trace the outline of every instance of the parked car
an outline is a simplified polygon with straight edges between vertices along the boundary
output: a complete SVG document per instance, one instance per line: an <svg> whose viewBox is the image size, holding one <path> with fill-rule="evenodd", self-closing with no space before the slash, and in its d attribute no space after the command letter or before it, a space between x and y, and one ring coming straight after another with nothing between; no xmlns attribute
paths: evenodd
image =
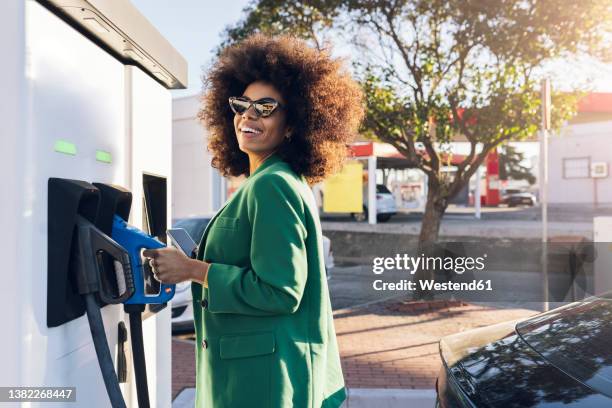
<svg viewBox="0 0 612 408"><path fill-rule="evenodd" d="M193 311L191 290L191 286L190 282L183 282L176 285L175 294L172 301L172 329L173 333L193 332L194 328L193 321ZM199 243L206 227L213 216L205 216L203 217L198 217L179 219L173 223L173 228L184 228L196 243ZM324 260L327 278L329 281L331 270L334 266L334 261L330 238L323 236L323 244Z"/></svg>
<svg viewBox="0 0 612 408"><path fill-rule="evenodd" d="M171 302L172 306L171 314L172 328L173 333L192 332L194 331L192 298L190 282L183 282L176 285L175 294ZM205 229L212 217L212 215L209 216L186 218L175 220L173 222L173 228L184 228L195 242L199 243Z"/></svg>
<svg viewBox="0 0 612 408"><path fill-rule="evenodd" d="M389 189L384 184L376 184L376 203L377 221L382 222L388 221L391 217L397 213L397 208L395 198ZM368 208L367 203L368 199L367 188L367 184L363 193L363 212L357 213L350 213L353 219L360 222L368 220Z"/></svg>
<svg viewBox="0 0 612 408"><path fill-rule="evenodd" d="M518 190L507 190L502 192L501 197L500 203L508 205L510 207L514 207L522 205L533 206L536 204L536 199L535 195L529 192Z"/></svg>
<svg viewBox="0 0 612 408"><path fill-rule="evenodd" d="M585 408L612 407L612 292L602 296L593 297L520 321L514 321L468 331L445 337L440 342L440 353L444 363L436 384L438 396L437 406L443 408L468 407L548 407Z"/></svg>

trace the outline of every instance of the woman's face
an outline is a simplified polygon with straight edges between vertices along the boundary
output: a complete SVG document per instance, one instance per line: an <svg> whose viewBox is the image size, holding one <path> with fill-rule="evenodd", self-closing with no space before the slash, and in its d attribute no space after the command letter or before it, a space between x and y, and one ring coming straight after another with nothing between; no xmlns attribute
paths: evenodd
<svg viewBox="0 0 612 408"><path fill-rule="evenodd" d="M248 154L263 157L274 151L283 141L288 134L289 130L286 125L286 117L285 102L280 93L276 88L269 84L262 82L252 82L245 90L242 95L254 101L264 98L272 98L279 102L280 106L268 117L258 117L252 105L248 110L241 114L235 114L234 119L234 126L240 150Z"/></svg>

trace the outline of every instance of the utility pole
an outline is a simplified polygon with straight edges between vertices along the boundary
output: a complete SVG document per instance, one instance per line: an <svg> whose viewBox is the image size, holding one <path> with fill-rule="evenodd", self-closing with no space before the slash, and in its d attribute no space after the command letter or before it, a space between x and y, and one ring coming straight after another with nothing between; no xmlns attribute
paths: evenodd
<svg viewBox="0 0 612 408"><path fill-rule="evenodd" d="M548 213L547 209L548 201L548 133L551 127L551 87L549 78L542 79L541 89L542 111L542 127L540 137L540 200L542 223L542 263L543 301L543 307L544 311L549 311L549 293L548 270Z"/></svg>
<svg viewBox="0 0 612 408"><path fill-rule="evenodd" d="M475 187L474 198L475 218L477 219L481 219L481 166L479 166L476 171L475 175L476 181Z"/></svg>

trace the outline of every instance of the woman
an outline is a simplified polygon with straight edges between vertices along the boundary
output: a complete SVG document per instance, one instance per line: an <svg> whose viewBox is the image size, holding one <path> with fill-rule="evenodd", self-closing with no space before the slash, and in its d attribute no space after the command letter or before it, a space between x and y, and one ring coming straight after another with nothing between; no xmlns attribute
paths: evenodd
<svg viewBox="0 0 612 408"><path fill-rule="evenodd" d="M213 153L213 165L225 175L247 175L247 179L209 224L201 241L197 260L188 259L172 248L149 252L159 281L171 283L191 279L197 342L197 407L338 407L346 397L323 262L321 231L316 204L308 184L319 181L340 167L346 155L346 145L356 132L362 116L362 96L358 86L342 68L341 63L293 38L255 36L225 50L209 73L200 117L210 132L209 150Z"/></svg>

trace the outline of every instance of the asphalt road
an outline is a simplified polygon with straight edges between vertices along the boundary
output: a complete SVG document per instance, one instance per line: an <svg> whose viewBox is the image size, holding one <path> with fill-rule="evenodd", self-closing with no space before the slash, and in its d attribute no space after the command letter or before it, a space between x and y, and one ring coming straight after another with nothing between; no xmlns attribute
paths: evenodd
<svg viewBox="0 0 612 408"><path fill-rule="evenodd" d="M438 295L435 297L454 297L471 302L505 308L524 308L536 310L542 310L543 289L541 272L491 271L484 271L469 278L478 281L491 280L492 291L458 292ZM391 298L406 299L413 299L413 291L396 291L392 290L378 291L373 288L373 281L378 280L389 283L394 283L406 279L411 280L410 274L400 270L389 270L380 275L374 275L371 265L360 265L356 266L340 266L333 268L329 284L332 307L335 310ZM573 293L569 278L564 274L551 272L548 277L550 289L551 308L560 306L572 300L572 296L584 297L585 289L593 288L592 276L583 276L575 281L575 293Z"/></svg>
<svg viewBox="0 0 612 408"><path fill-rule="evenodd" d="M330 296L333 310L345 308L393 297L403 297L401 293L393 293L377 292L372 289L372 281L377 276L372 273L371 266L363 265L357 266L337 266L331 270L331 277L328 282L330 292ZM393 271L389 271L388 277L402 278L402 273Z"/></svg>

